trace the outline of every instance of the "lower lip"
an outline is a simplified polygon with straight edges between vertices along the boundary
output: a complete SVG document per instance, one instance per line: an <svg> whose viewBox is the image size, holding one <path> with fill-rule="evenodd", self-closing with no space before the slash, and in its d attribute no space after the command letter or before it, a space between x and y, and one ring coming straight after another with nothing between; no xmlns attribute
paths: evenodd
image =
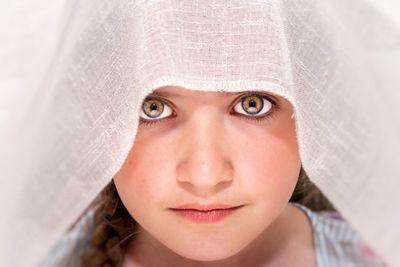
<svg viewBox="0 0 400 267"><path fill-rule="evenodd" d="M240 208L240 206L238 207L227 209L219 209L207 211L201 211L190 209L171 209L180 216L184 217L184 218L197 223L211 223L219 221L227 217L232 214L238 209Z"/></svg>

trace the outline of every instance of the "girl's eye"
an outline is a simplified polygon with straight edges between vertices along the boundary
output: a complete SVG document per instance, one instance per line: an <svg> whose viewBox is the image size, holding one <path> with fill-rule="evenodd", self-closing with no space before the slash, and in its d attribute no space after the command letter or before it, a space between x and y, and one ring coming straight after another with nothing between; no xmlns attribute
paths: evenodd
<svg viewBox="0 0 400 267"><path fill-rule="evenodd" d="M155 98L146 98L143 103L141 111L140 116L144 122L149 122L156 121L165 117L166 117L170 116L173 112L171 108L164 102ZM161 116L159 115L164 114Z"/></svg>
<svg viewBox="0 0 400 267"><path fill-rule="evenodd" d="M259 115L259 117L264 117L271 109L274 105L268 98L255 94L251 94L253 95L248 95L241 98L240 102L236 104L233 108L235 112L245 115ZM253 117L255 116L250 116Z"/></svg>
<svg viewBox="0 0 400 267"><path fill-rule="evenodd" d="M240 99L239 103L236 104L232 109L237 113L245 115L244 118L260 122L273 116L275 112L270 110L274 107L274 110L279 109L279 106L272 100L265 96L259 95L255 93L249 93ZM170 106L164 101L155 97L149 97L144 100L140 114L140 122L148 125L157 123L161 122L163 118L173 118L170 116L174 114L174 112Z"/></svg>

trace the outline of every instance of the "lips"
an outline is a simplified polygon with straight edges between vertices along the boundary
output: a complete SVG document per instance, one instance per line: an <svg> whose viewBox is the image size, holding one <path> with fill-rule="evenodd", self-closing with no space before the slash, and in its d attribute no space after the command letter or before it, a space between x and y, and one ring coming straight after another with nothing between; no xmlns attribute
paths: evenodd
<svg viewBox="0 0 400 267"><path fill-rule="evenodd" d="M240 206L235 206L224 204L217 203L206 205L194 203L189 203L191 204L185 204L171 209L176 210L190 210L205 211L218 210L231 209L239 207Z"/></svg>
<svg viewBox="0 0 400 267"><path fill-rule="evenodd" d="M238 209L244 205L236 206L221 204L202 205L195 203L193 204L187 204L179 206L175 208L170 208L174 213L180 216L193 222L200 223L213 223L221 220L227 217L232 214Z"/></svg>

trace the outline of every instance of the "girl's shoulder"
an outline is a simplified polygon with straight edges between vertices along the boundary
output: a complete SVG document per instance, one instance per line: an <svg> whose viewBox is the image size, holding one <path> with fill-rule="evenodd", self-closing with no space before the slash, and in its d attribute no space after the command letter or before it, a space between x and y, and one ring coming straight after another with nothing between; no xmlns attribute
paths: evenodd
<svg viewBox="0 0 400 267"><path fill-rule="evenodd" d="M316 248L317 264L318 267L334 267L338 266L355 267L382 267L387 266L384 262L363 240L359 234L338 212L332 211L321 211L317 212L313 211L307 207L298 203L290 203L302 210L306 214L312 225L314 236L314 243Z"/></svg>

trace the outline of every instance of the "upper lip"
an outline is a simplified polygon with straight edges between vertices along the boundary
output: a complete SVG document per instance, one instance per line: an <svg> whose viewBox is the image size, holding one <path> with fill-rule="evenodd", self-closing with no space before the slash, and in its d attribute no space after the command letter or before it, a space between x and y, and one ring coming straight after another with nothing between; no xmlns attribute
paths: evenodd
<svg viewBox="0 0 400 267"><path fill-rule="evenodd" d="M190 204L185 204L171 209L175 210L190 209L194 210L205 211L223 209L230 209L239 207L241 206L235 206L224 204L216 203L207 205L195 203L188 203Z"/></svg>

